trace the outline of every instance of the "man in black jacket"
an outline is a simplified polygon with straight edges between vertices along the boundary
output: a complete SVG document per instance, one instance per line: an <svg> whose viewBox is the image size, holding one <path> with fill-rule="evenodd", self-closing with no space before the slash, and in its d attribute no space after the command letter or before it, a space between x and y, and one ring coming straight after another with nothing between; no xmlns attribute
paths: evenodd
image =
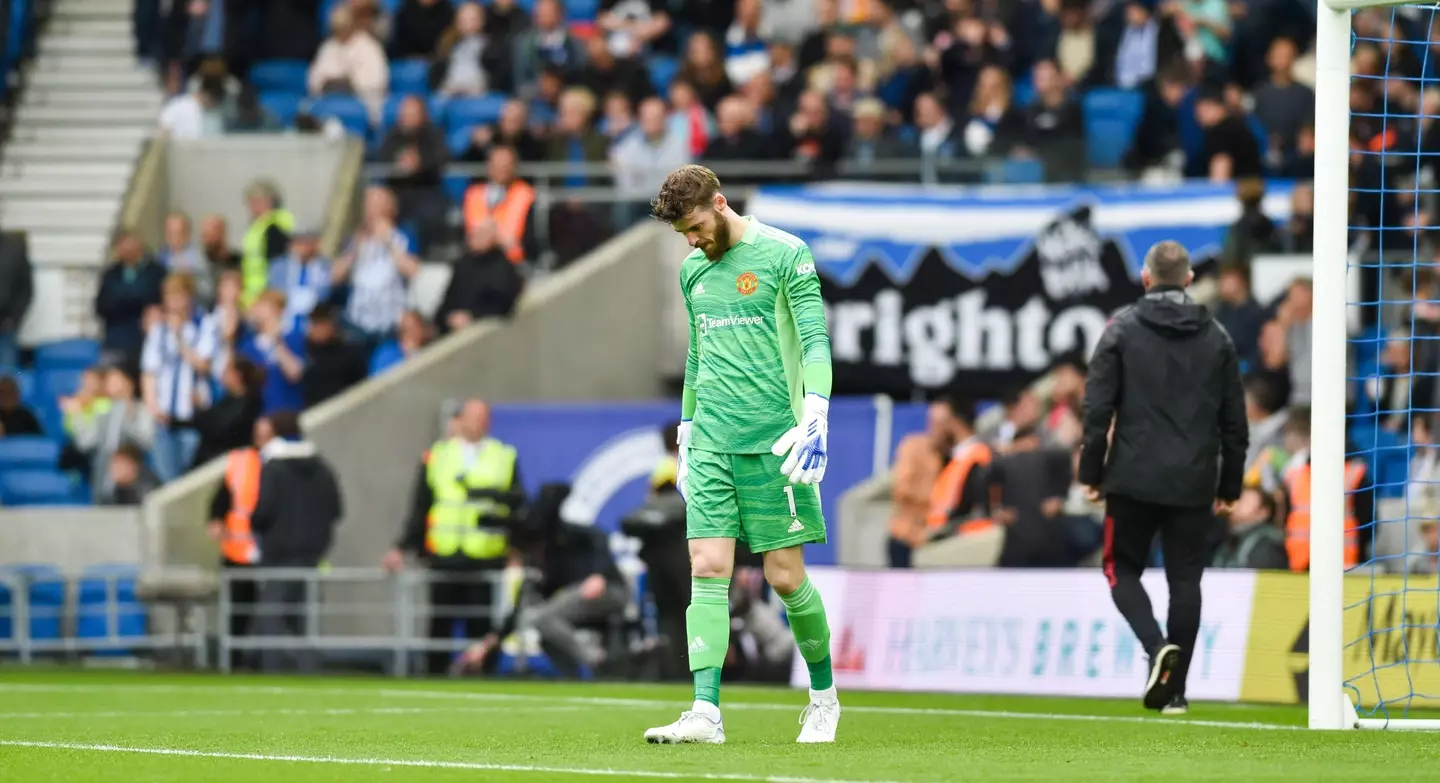
<svg viewBox="0 0 1440 783"><path fill-rule="evenodd" d="M308 318L306 348L306 364L301 383L303 400L307 408L316 406L362 382L368 376L368 357L364 348L348 339L341 330L338 308L333 303L323 302L316 305Z"/></svg>
<svg viewBox="0 0 1440 783"><path fill-rule="evenodd" d="M507 317L512 313L524 287L524 282L515 263L510 261L499 246L498 228L493 220L483 220L468 230L466 240L466 253L453 262L451 277L435 319L443 334L458 331L479 320L496 317Z"/></svg>
<svg viewBox="0 0 1440 783"><path fill-rule="evenodd" d="M283 411L270 417L274 437L261 449L262 465L257 502L251 518L251 530L255 538L262 568L313 568L319 565L332 544L334 528L344 512L337 478L326 461L318 454L314 445L302 438L297 414ZM306 599L306 582L282 579L265 581L260 588L252 636L303 636L303 605ZM285 650L263 650L258 659L262 672L290 668ZM292 658L301 671L314 671L313 650Z"/></svg>
<svg viewBox="0 0 1440 783"><path fill-rule="evenodd" d="M1187 251L1176 242L1164 241L1149 249L1142 274L1145 296L1111 320L1097 346L1087 375L1079 479L1094 502L1105 496L1104 569L1116 605L1150 655L1151 664L1144 702L1146 707L1177 715L1188 710L1184 685L1201 615L1201 579L1217 529L1212 511L1227 515L1241 492L1248 433L1238 355L1227 333L1184 290L1194 278ZM1169 592L1168 641L1161 632L1140 579L1157 530L1160 534Z"/></svg>

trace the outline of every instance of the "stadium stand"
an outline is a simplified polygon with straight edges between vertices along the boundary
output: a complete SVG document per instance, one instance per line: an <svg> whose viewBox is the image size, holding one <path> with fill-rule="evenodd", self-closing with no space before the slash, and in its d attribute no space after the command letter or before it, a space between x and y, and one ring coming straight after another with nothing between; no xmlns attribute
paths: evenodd
<svg viewBox="0 0 1440 783"><path fill-rule="evenodd" d="M522 178L543 189L606 184L614 177L655 176L607 167L604 150L636 131L636 101L654 93L667 102L666 135L680 134L691 159L726 164L732 138L755 159L811 169L869 160L878 148L907 168L898 178L1029 184L1060 176L1049 128L1081 136L1088 177L1220 175L1211 159L1244 157L1233 136L1204 125L1199 99L1215 95L1256 135L1269 169L1302 171L1307 32L1287 22L1252 31L1249 19L1231 20L1248 34L1233 36L1230 50L1188 46L1184 9L1138 2L1047 10L1028 6L1002 21L977 21L964 12L903 2L870 4L860 16L841 19L835 2L819 1L815 18L800 20L747 3L725 4L702 24L671 20L648 42L629 37L630 21L610 17L607 3L524 3L509 11L487 9L476 32L447 25L418 25L421 3L329 0L282 45L262 42L267 25L289 23L262 11L247 20L260 38L198 44L170 37L188 22L189 7L177 7L166 24L139 30L136 52L169 52L159 67L173 96L159 120L166 135L330 127L363 139L377 163L373 179L391 186L398 197L397 229L431 262L461 255L457 209L468 184L485 170L456 161L485 161L489 146L504 141L520 150ZM139 90L144 74L123 61L132 45L115 37L121 6L97 0L54 3L56 24L37 47L56 67L39 69L27 85L46 98L104 83ZM372 109L339 82L317 92L310 79L317 47L338 8L352 13L359 38L374 37L388 53L388 98ZM57 444L66 438L58 399L76 392L80 371L99 362L94 343L82 341L38 347L20 380L24 398ZM609 236L636 214L548 200L532 219L540 257L526 259L525 268L548 267ZM588 88L604 133L594 154L553 139L562 90ZM428 98L430 126L446 140L433 153L407 131L382 159L381 146L398 123L401 100L411 94ZM886 118L876 147L853 136L849 108L867 93L885 100ZM1064 79L1058 104L1042 101L1031 78L1035 64L1053 61ZM1292 95L1298 116L1278 116L1271 105L1248 111L1247 93ZM1003 72L993 94L974 90L977 70L956 65L977 60ZM195 104L203 76L220 76L225 85L219 105ZM21 111L18 140L6 155L42 155ZM43 233L31 235L37 258L66 261ZM917 96L940 94L938 119L916 116ZM448 54L458 44L477 54L476 67L457 68ZM713 60L689 38L706 31L722 41ZM169 269L184 247L143 251ZM170 125L193 106L216 122ZM432 194L448 204L448 228L437 229ZM104 144L117 148L132 138L124 127L113 127ZM554 48L536 48L536 29L554 30ZM1165 95L1163 73L1178 74L1179 96ZM595 60L587 42L599 36L609 54ZM70 122L41 111L31 124ZM732 99L741 107L733 124L722 109ZM811 94L822 97L817 113L807 114ZM190 215L191 232L201 233L202 215ZM1065 48L1054 45L1061 27L1068 29ZM469 79L458 93L440 84ZM572 172L581 159L590 167L582 178ZM529 117L506 126L506 112ZM343 309L344 284L333 294ZM5 224L26 228L6 212Z"/></svg>

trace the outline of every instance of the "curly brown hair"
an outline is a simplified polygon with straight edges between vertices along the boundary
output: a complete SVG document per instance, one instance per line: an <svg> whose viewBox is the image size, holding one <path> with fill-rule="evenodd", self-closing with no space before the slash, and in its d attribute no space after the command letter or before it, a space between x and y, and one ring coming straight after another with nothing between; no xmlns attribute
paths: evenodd
<svg viewBox="0 0 1440 783"><path fill-rule="evenodd" d="M719 179L714 172L704 166L692 164L678 168L668 175L662 186L659 194L651 203L653 219L667 223L673 223L686 217L692 210L710 207L721 187Z"/></svg>

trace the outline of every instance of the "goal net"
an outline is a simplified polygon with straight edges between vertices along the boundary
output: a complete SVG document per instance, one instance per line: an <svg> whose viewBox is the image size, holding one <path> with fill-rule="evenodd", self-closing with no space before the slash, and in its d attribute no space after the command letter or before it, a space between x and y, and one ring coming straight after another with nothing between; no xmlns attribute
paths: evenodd
<svg viewBox="0 0 1440 783"><path fill-rule="evenodd" d="M1432 448L1440 406L1440 199L1440 5L1382 5L1362 0L1320 0L1317 13L1316 152L1311 458L1312 505L1308 692L1311 728L1440 729L1440 588L1437 584L1436 520L1440 513L1440 461Z"/></svg>

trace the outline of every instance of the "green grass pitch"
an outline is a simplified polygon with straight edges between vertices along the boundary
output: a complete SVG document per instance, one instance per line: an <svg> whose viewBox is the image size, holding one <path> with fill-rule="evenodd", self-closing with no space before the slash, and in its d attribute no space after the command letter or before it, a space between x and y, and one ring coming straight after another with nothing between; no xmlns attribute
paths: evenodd
<svg viewBox="0 0 1440 783"><path fill-rule="evenodd" d="M955 781L1302 781L1341 780L1434 781L1440 766L1440 743L1432 734L1368 732L1318 733L1301 730L1306 715L1298 708L1197 704L1185 719L1147 714L1136 702L1035 698L841 692L845 711L835 746L796 746L802 692L729 686L723 693L728 742L725 746L651 746L641 739L644 728L671 721L688 702L688 689L678 686L258 677L0 669L0 783L229 783L239 781L446 783L462 781L573 782L592 780L747 781L781 783L937 783Z"/></svg>

